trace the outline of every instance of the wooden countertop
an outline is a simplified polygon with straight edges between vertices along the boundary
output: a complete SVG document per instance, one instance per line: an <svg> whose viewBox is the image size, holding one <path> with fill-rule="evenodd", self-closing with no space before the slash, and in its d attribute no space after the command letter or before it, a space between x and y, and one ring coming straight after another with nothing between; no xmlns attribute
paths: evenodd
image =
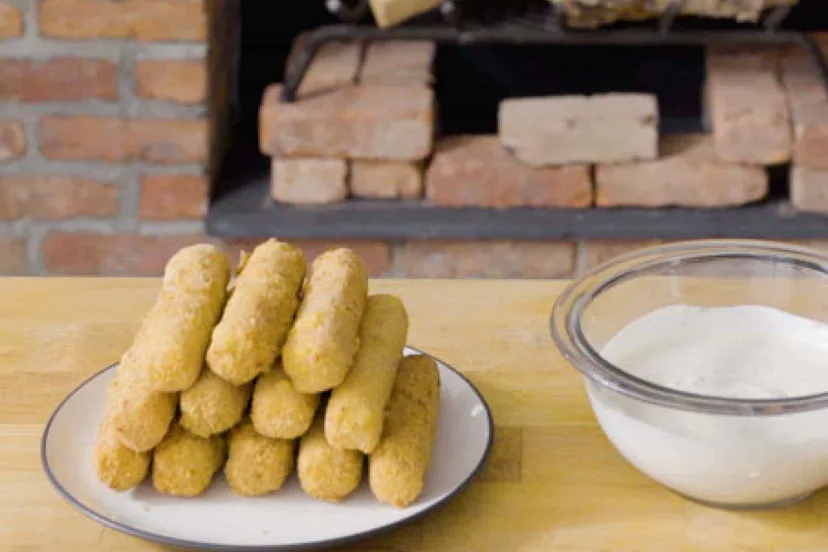
<svg viewBox="0 0 828 552"><path fill-rule="evenodd" d="M492 462L477 482L443 509L393 533L352 546L348 550L407 552L521 552L525 551L642 552L688 551L725 552L821 552L828 549L828 493L821 493L796 507L772 512L740 513L703 508L676 496L638 473L617 454L594 422L579 375L557 354L548 332L548 318L560 281L372 281L372 288L401 295L411 317L410 344L434 354L464 372L483 393L492 409L498 431ZM160 550L164 548L106 529L72 509L50 486L40 467L39 443L44 423L61 398L88 376L116 360L127 346L140 318L156 298L157 279L73 279L0 279L0 551L31 552L49 549L62 552L109 550L121 552Z"/></svg>

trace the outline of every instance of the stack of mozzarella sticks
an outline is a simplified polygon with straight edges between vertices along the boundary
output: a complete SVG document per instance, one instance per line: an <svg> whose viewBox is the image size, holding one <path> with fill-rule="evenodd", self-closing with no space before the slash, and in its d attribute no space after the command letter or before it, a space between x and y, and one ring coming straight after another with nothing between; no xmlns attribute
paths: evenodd
<svg viewBox="0 0 828 552"><path fill-rule="evenodd" d="M115 491L127 491L142 483L150 472L154 489L168 495L193 497L204 493L222 468L231 489L240 496L261 496L278 491L295 470L304 493L324 501L339 502L358 489L367 460L369 485L378 501L400 507L413 503L422 492L436 432L440 381L436 363L427 355L403 356L408 330L408 317L402 301L389 294L368 295L368 273L356 253L344 248L327 251L314 261L308 274L302 250L272 238L243 255L233 282L229 260L213 245L196 245L179 250L167 263L160 292L122 359L110 387L94 453L95 469L101 481Z"/></svg>

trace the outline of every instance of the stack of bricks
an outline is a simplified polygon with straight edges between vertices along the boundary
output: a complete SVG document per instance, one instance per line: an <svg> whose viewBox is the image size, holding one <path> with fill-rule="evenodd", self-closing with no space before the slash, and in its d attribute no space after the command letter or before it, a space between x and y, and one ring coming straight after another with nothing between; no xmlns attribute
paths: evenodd
<svg viewBox="0 0 828 552"><path fill-rule="evenodd" d="M513 166L518 162L547 173L546 186L535 181L523 191L524 201L509 203L539 206L576 206L573 181L588 181L590 167L594 167L594 204L599 207L625 207L656 208L667 207L712 208L735 207L763 200L769 192L768 167L788 163L793 151L792 128L786 94L777 74L779 50L740 51L709 49L707 57L707 80L705 95L708 103L712 133L658 136L658 111L655 97L644 94L609 94L592 96L509 99L501 103L499 118L499 142L513 153ZM430 197L446 205L447 194L471 196L474 183L471 179L467 188L428 178ZM437 153L434 164L439 164L439 173L450 174L464 165L462 156L454 152L454 170ZM506 156L490 148L488 159ZM497 203L476 200L478 204ZM476 182L486 181L479 175Z"/></svg>
<svg viewBox="0 0 828 552"><path fill-rule="evenodd" d="M801 48L754 47L740 50L710 50L708 57L708 95L717 155L724 160L769 166L789 165L789 200L795 209L808 212L828 213L828 133L828 95L817 68ZM823 49L823 55L828 54L823 35L813 36Z"/></svg>
<svg viewBox="0 0 828 552"><path fill-rule="evenodd" d="M669 207L704 208L736 207L765 200L769 192L769 168L791 164L790 201L799 210L828 212L828 140L828 98L816 69L803 54L773 47L707 48L706 55L707 82L704 89L709 133L658 136L658 111L655 97L641 93L506 99L500 105L498 136L455 136L438 139L431 152L434 99L427 87L433 55L432 45L380 43L363 50L359 45L331 46L315 61L300 91L300 100L290 107L280 102L278 84L268 89L261 113L261 149L273 158L273 199L289 203L342 202L350 197L420 199L424 182L426 204L448 207L506 208Z"/></svg>
<svg viewBox="0 0 828 552"><path fill-rule="evenodd" d="M707 83L704 91L712 130L711 134L669 135L661 136L657 159L624 164L601 164L596 169L596 205L604 207L665 207L712 208L734 207L760 201L768 195L769 179L766 167L785 163L789 160L791 148L790 125L785 94L775 73L775 53L762 51L736 51L707 48Z"/></svg>
<svg viewBox="0 0 828 552"><path fill-rule="evenodd" d="M654 97L634 94L610 94L587 97L554 97L507 99L500 104L497 136L460 136L441 141L428 170L426 195L433 204L452 207L469 206L496 208L525 207L566 208L585 208L593 205L592 165L601 162L622 162L655 158L657 146L657 109Z"/></svg>
<svg viewBox="0 0 828 552"><path fill-rule="evenodd" d="M710 208L736 206L764 199L768 191L767 167L789 167L789 199L792 206L800 211L828 213L828 98L824 84L815 65L800 48L786 49L759 46L738 48L707 48L707 59L705 96L711 133L707 135L662 137L659 161L628 166L600 167L596 170L597 205L654 207L677 206ZM824 43L824 37L816 35L818 43Z"/></svg>
<svg viewBox="0 0 828 552"><path fill-rule="evenodd" d="M212 26L210 21L239 4L234 0L0 0L0 273L157 273L156 262L183 245L203 238L203 218L207 210L209 155L222 134L210 130L222 117L222 109L209 110L208 89L221 96L219 76L228 74L218 63L208 72L208 50L222 52L222 33L233 18Z"/></svg>
<svg viewBox="0 0 828 552"><path fill-rule="evenodd" d="M296 102L284 103L281 99L282 85L271 85L265 92L260 111L260 149L272 159L272 198L279 202L304 205L341 202L350 197L416 199L422 196L424 162L432 153L434 131L435 105L431 74L435 45L428 42L347 42L327 44L317 53L299 88Z"/></svg>
<svg viewBox="0 0 828 552"><path fill-rule="evenodd" d="M763 199L768 193L768 174L763 165L773 164L789 153L790 144L780 145L762 135L761 120L756 134L729 121L732 104L722 100L720 90L712 88L720 133L658 136L659 117L656 97L645 94L614 94L507 99L499 106L499 136L463 136L442 140L438 145L427 175L427 197L435 205L501 208L525 206L555 208L611 207L671 207L719 208L742 205Z"/></svg>
<svg viewBox="0 0 828 552"><path fill-rule="evenodd" d="M787 90L793 126L794 141L790 177L790 195L792 204L801 211L828 213L828 95L816 69L810 60L800 52L783 52L782 65L783 82Z"/></svg>

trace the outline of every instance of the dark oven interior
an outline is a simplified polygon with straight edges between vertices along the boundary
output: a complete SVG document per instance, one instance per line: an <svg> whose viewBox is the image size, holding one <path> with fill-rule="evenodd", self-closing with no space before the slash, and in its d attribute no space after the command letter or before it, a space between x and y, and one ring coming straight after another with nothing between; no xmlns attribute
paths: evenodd
<svg viewBox="0 0 828 552"><path fill-rule="evenodd" d="M704 76L704 59L701 46L597 46L484 44L472 45L439 44L434 69L440 133L444 135L495 132L497 105L505 97L560 94L587 94L608 91L643 91L657 94L661 116L662 133L690 132L703 129L702 87ZM241 32L236 113L229 150L213 192L219 194L252 179L266 178L270 161L258 152L257 115L264 88L269 84L283 81L286 61L293 41L299 33L340 21L326 9L322 0L292 4L288 10L282 4L255 0L241 0ZM802 0L785 20L785 29L818 30L828 27L828 3L821 0Z"/></svg>

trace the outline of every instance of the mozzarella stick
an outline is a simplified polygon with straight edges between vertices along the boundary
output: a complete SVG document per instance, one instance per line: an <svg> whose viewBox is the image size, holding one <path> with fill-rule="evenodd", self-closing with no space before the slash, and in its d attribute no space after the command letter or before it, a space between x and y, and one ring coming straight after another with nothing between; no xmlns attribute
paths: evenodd
<svg viewBox="0 0 828 552"><path fill-rule="evenodd" d="M351 249L341 248L323 253L313 262L310 275L303 291L303 299L282 352L284 370L299 391L307 394L318 393L334 388L342 382L351 366L359 344L357 334L367 298L367 272L362 262Z"/></svg>
<svg viewBox="0 0 828 552"><path fill-rule="evenodd" d="M163 393L152 391L146 388L131 366L119 365L116 377L110 384L108 391L111 404L111 422L113 429L123 444L135 452L146 452L155 447L165 436L176 412L179 396L175 393Z"/></svg>
<svg viewBox="0 0 828 552"><path fill-rule="evenodd" d="M318 415L309 430L300 440L297 464L297 471L301 487L305 493L315 498L331 502L339 502L357 489L362 478L363 456L359 451L336 449L329 445L324 434L324 415Z"/></svg>
<svg viewBox="0 0 828 552"><path fill-rule="evenodd" d="M231 489L237 494L243 496L262 496L280 489L295 467L294 452L295 440L273 439L258 434L249 420L245 420L231 431L228 440L229 455L224 472Z"/></svg>
<svg viewBox="0 0 828 552"><path fill-rule="evenodd" d="M199 378L193 386L181 393L180 398L180 407L181 411L180 420L181 425L196 436L204 437L225 432L238 423L242 418L249 402L252 388L252 384L236 386L215 375L211 370L203 370Z"/></svg>
<svg viewBox="0 0 828 552"><path fill-rule="evenodd" d="M305 274L305 258L300 250L286 243L271 239L256 247L250 256L242 258L241 269L221 320L215 328L206 356L207 364L212 371L235 386L250 382L261 373L269 369L280 354L299 303L299 293Z"/></svg>
<svg viewBox="0 0 828 552"><path fill-rule="evenodd" d="M166 266L160 292L155 303L143 320L131 346L122 359L122 363L134 366L147 387L157 392L175 392L189 388L197 379L201 371L212 331L221 314L226 297L226 289L230 276L230 267L227 259L214 245L202 244L183 248L171 257Z"/></svg>
<svg viewBox="0 0 828 552"><path fill-rule="evenodd" d="M381 436L386 406L390 396L407 337L408 319L403 303L394 295L370 295L359 329L360 346L353 364L344 381L332 391L326 410L325 432L328 443L339 448L354 449L370 454L376 447Z"/></svg>
<svg viewBox="0 0 828 552"><path fill-rule="evenodd" d="M426 473L430 464L440 400L440 384L438 368L431 358L421 355L406 357L401 361L388 406L383 435L379 444L369 459L369 482L372 492L379 501L398 507L404 507L414 502L423 490Z"/></svg>
<svg viewBox="0 0 828 552"><path fill-rule="evenodd" d="M150 454L146 452L136 452L124 445L118 437L112 424L112 408L113 404L111 398L107 402L107 407L102 421L99 427L93 454L93 463L96 474L100 481L115 491L126 491L139 485L146 477L149 470L150 460Z"/></svg>
<svg viewBox="0 0 828 552"><path fill-rule="evenodd" d="M320 396L316 394L305 394L296 390L290 379L286 375L279 363L269 372L260 376L256 382L251 403L251 415L252 423L258 433L271 438L288 439L297 438L306 433L312 422L317 409L320 403Z"/></svg>
<svg viewBox="0 0 828 552"><path fill-rule="evenodd" d="M206 438L196 436L181 427L178 423L173 423L165 439L154 449L152 465L152 479L154 488L160 493L174 496L191 497L202 494L209 486L215 473L223 466L225 455L224 437L216 435Z"/></svg>

